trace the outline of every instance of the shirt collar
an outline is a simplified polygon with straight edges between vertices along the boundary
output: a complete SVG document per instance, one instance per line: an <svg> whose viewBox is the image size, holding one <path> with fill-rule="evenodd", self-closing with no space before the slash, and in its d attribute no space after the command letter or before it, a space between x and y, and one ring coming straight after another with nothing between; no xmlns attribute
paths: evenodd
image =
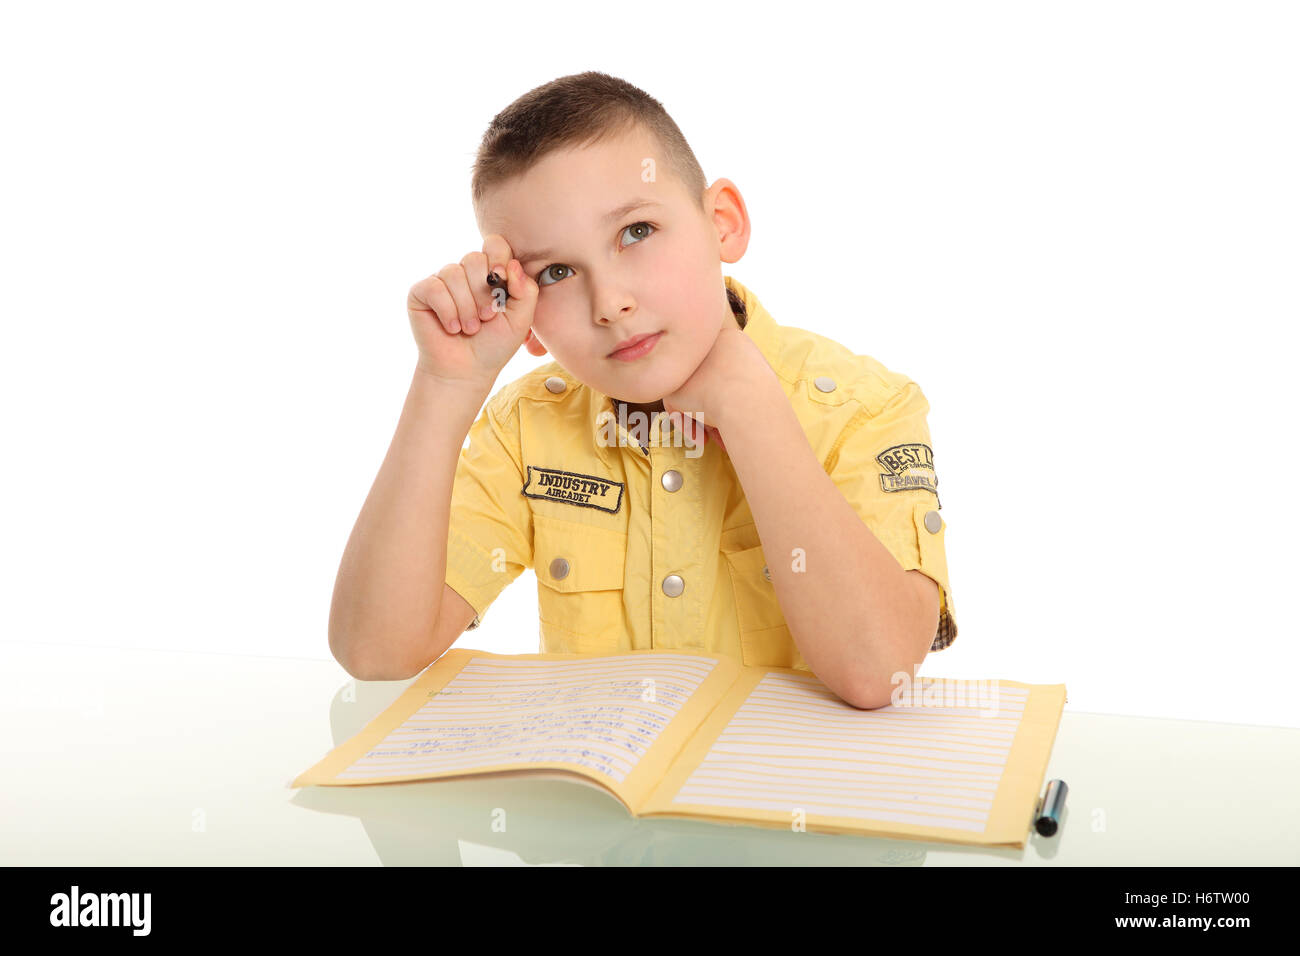
<svg viewBox="0 0 1300 956"><path fill-rule="evenodd" d="M744 302L747 318L743 332L749 336L769 364L775 368L778 364L778 325L753 292L733 277L724 275L724 284ZM637 445L617 418L617 406L613 398L584 384L588 394L588 418L592 425L593 442L598 448L606 443L605 436L608 428L614 428L619 436L621 447L633 447ZM613 416L612 424L606 425L606 419Z"/></svg>

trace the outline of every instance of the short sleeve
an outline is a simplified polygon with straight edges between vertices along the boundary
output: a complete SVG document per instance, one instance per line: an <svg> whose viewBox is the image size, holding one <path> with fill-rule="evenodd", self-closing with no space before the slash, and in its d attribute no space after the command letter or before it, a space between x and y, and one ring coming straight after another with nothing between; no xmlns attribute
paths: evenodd
<svg viewBox="0 0 1300 956"><path fill-rule="evenodd" d="M940 616L931 651L948 648L958 634L948 574L944 541L946 525L941 516L933 452L927 421L929 404L917 383L909 381L889 396L877 410L864 407L843 428L825 462L827 472L851 506L905 570L919 570L937 583L940 590Z"/></svg>
<svg viewBox="0 0 1300 956"><path fill-rule="evenodd" d="M524 485L520 464L518 439L500 421L501 404L490 401L468 431L468 447L462 448L456 468L450 504L447 556L446 584L463 597L475 610L475 618L466 630L477 628L490 605L507 585L533 563L531 511L521 491Z"/></svg>

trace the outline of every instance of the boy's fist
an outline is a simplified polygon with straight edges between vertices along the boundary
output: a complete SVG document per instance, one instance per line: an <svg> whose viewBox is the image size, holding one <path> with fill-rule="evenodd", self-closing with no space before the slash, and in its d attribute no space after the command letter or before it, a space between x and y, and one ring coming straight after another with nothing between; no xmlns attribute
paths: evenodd
<svg viewBox="0 0 1300 956"><path fill-rule="evenodd" d="M406 308L419 353L418 368L441 379L491 388L500 370L518 350L532 324L539 289L536 283L525 275L503 237L493 233L485 238L482 251L468 253L459 263L451 264L411 287ZM489 271L506 280L495 289L486 282Z"/></svg>

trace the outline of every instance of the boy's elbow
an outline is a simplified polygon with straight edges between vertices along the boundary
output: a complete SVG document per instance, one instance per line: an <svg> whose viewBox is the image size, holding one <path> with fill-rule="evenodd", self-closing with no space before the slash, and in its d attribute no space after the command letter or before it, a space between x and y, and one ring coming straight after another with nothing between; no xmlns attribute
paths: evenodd
<svg viewBox="0 0 1300 956"><path fill-rule="evenodd" d="M340 644L331 637L330 644L331 652L337 662L350 677L359 681L392 681L405 680L418 673L423 668L399 665L390 659L382 659L378 660L360 655L354 652L349 653L340 650Z"/></svg>
<svg viewBox="0 0 1300 956"><path fill-rule="evenodd" d="M874 709L891 704L896 690L915 678L929 650L928 638L926 647L860 679L851 698L846 698L847 702L860 709Z"/></svg>
<svg viewBox="0 0 1300 956"><path fill-rule="evenodd" d="M339 653L331 647L332 652L335 659L342 668L352 679L366 681L374 679L371 675L370 669L354 657Z"/></svg>
<svg viewBox="0 0 1300 956"><path fill-rule="evenodd" d="M878 684L870 684L845 698L846 702L858 709L872 710L891 704L893 690L891 686L887 686L882 689Z"/></svg>
<svg viewBox="0 0 1300 956"><path fill-rule="evenodd" d="M346 663L339 661L343 668L353 679L360 681L374 682L383 681L389 682L407 680L420 672L421 668L395 667L391 663L383 663L377 666L373 665L365 665L350 661Z"/></svg>
<svg viewBox="0 0 1300 956"><path fill-rule="evenodd" d="M923 610L916 615L919 625L914 624L910 629L909 635L895 650L895 655L884 667L859 679L855 699L848 702L862 709L873 709L890 704L896 689L915 679L922 663L930 651L937 624L937 609L933 615Z"/></svg>

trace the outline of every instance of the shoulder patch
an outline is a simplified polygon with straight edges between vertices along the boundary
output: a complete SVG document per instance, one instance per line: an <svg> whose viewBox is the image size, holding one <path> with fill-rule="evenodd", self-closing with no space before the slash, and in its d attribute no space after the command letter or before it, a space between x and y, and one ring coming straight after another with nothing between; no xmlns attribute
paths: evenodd
<svg viewBox="0 0 1300 956"><path fill-rule="evenodd" d="M521 491L524 496L593 508L616 514L620 507L624 489L623 483L595 476L527 465L527 479Z"/></svg>
<svg viewBox="0 0 1300 956"><path fill-rule="evenodd" d="M919 489L931 491L938 499L937 484L931 447L923 443L906 443L887 448L876 456L876 460L885 470L880 476L882 489L885 493Z"/></svg>

